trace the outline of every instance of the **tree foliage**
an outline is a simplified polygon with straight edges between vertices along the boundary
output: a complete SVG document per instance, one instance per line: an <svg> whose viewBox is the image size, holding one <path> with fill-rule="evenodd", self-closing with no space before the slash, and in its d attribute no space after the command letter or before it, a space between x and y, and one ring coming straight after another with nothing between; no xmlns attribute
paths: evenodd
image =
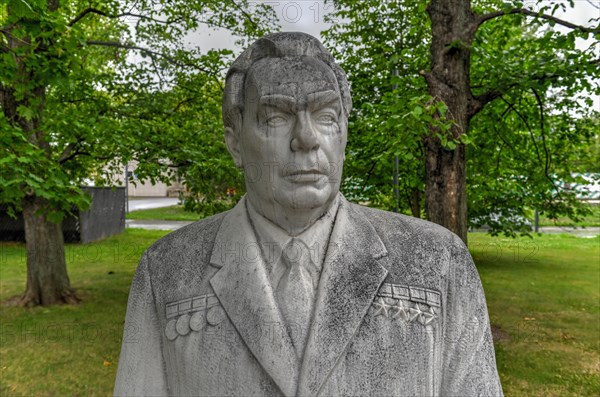
<svg viewBox="0 0 600 397"><path fill-rule="evenodd" d="M233 54L228 50L199 48L190 42L190 36L202 26L227 29L242 43L262 35L270 28L270 13L267 7L253 7L251 16L248 2L243 1L205 2L193 6L185 2L170 2L166 4L150 1L120 2L63 2L56 11L49 11L47 2L15 0L3 6L1 82L6 95L16 98L18 117L24 121L38 123L47 144L46 155L41 152L40 145L24 141L22 127L4 112L1 120L5 141L3 157L2 201L19 208L24 195L28 192L50 199L49 207L58 217L74 205L85 206L85 200L77 186L93 176L97 183L108 183L114 175L123 173L122 163L134 159L141 162L136 172L139 177L153 180L170 178L177 167L206 168L210 168L215 147L225 148L215 136L221 136L220 107L216 102L220 95L222 74ZM200 170L194 177L205 181L209 173ZM46 91L42 97L37 91L42 88ZM205 187L197 190L211 192ZM15 46L10 42L23 42Z"/></svg>
<svg viewBox="0 0 600 397"><path fill-rule="evenodd" d="M394 157L398 155L399 167L402 171L399 182L401 195L401 209L409 210L411 201L417 200L419 209L423 190L423 148L419 138L427 131L427 124L422 122L422 118L431 117L432 111L424 82L418 72L427 66L427 52L428 30L422 28L428 24L423 5L416 2L342 1L336 3L336 12L328 16L330 21L347 21L347 23L335 23L322 34L349 77L354 104L349 127L349 136L345 171L348 176L342 188L348 197L357 201L366 201L390 210L396 206L393 194L392 178L394 167Z"/></svg>
<svg viewBox="0 0 600 397"><path fill-rule="evenodd" d="M399 155L400 173L399 185L401 210L418 214L415 208L416 199L426 195L425 148L427 140L433 138L448 152L463 147L466 153L468 215L470 226L487 224L493 234L503 232L508 235L527 231L526 220L536 208L552 217L563 215L576 219L587 210L565 186L578 181L577 173L590 172L590 142L597 137L597 116L589 97L598 94L598 27L581 27L556 17L558 11L575 6L572 2L538 2L533 11L517 1L511 3L491 1L463 2L461 7L469 7L473 15L463 29L473 29L473 40L469 44L451 36L442 40L444 52L459 54L468 65L468 86L463 88L471 99L464 115L448 113L449 104L432 95L432 61L437 55L431 52L432 29L431 21L437 5L426 1L410 2L392 1L386 2L341 0L334 2L337 8L331 19L342 21L324 33L329 45L338 49L337 55L350 76L356 110L351 119L347 169L350 175L365 176L359 185L352 176L344 188L358 198L391 210L396 205L393 194L393 157ZM467 129L452 127L458 119L466 120ZM575 43L588 38L589 47L580 50ZM421 212L430 215L424 200L418 200ZM554 28L559 25L569 28L566 34ZM447 25L454 21L447 15ZM456 7L443 2L449 8Z"/></svg>
<svg viewBox="0 0 600 397"><path fill-rule="evenodd" d="M200 48L193 40L201 26L228 30L242 45L273 28L273 14L268 6L250 4L245 0L206 1L202 2L107 1L10 0L0 6L0 119L2 156L0 160L0 202L8 204L11 212L22 209L25 219L28 256L28 286L21 303L25 305L77 301L68 283L61 230L53 225L74 207L85 208L89 201L78 186L91 180L101 184L111 184L115 176L123 173L123 165L131 160L138 160L137 175L146 180L170 179L179 167L180 173L190 174L189 182L193 192L203 192L207 198L220 194L218 189L207 187L217 180L224 186L238 181L236 172L218 160L225 152L221 137L219 96L222 89L222 72L231 59L231 50ZM53 276L44 280L43 274Z"/></svg>

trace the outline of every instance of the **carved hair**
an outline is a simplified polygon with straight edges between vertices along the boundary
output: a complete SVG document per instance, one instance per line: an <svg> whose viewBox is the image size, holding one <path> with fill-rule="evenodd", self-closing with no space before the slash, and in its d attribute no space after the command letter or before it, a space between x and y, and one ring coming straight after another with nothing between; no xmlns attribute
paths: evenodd
<svg viewBox="0 0 600 397"><path fill-rule="evenodd" d="M244 108L244 90L247 73L256 62L265 58L275 58L308 56L320 60L332 70L336 78L340 92L343 110L347 119L351 110L352 104L350 92L345 72L335 62L332 56L315 37L299 32L283 32L268 35L256 41L239 56L233 63L226 76L222 105L222 109L224 126L232 128L237 133L242 124L242 116Z"/></svg>

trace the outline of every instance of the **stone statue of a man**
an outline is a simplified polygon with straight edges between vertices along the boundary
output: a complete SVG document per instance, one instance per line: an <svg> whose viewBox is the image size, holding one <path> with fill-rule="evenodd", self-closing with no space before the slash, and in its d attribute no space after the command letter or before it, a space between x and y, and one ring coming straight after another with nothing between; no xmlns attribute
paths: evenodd
<svg viewBox="0 0 600 397"><path fill-rule="evenodd" d="M302 33L277 33L255 41L233 64L227 75L223 104L226 143L237 166L244 170L247 193L234 209L200 221L162 238L143 254L131 287L115 392L116 396L336 396L340 395L423 396L501 396L487 311L480 280L466 247L454 234L433 223L349 203L339 192L351 101L346 75L316 38Z"/></svg>

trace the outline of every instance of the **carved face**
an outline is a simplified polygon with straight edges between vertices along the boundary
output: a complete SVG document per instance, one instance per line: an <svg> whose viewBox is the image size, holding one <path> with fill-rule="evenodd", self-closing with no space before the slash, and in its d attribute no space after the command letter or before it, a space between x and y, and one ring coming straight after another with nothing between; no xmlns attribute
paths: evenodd
<svg viewBox="0 0 600 397"><path fill-rule="evenodd" d="M339 190L347 136L347 123L343 112L337 80L332 70L319 60L308 57L296 58L261 59L253 66L246 78L243 124L239 139L239 162L244 170L249 199L256 207L268 210L265 206L279 206L284 213L289 210L310 210L322 207L326 210Z"/></svg>

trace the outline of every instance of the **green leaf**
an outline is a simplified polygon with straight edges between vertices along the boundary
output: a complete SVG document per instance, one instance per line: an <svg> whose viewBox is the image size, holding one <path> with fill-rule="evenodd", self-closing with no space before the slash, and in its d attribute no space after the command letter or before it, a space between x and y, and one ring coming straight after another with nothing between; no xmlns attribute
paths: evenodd
<svg viewBox="0 0 600 397"><path fill-rule="evenodd" d="M34 110L27 106L23 105L19 105L17 108L17 112L19 116L24 118L28 121L30 121L36 116L36 112Z"/></svg>

